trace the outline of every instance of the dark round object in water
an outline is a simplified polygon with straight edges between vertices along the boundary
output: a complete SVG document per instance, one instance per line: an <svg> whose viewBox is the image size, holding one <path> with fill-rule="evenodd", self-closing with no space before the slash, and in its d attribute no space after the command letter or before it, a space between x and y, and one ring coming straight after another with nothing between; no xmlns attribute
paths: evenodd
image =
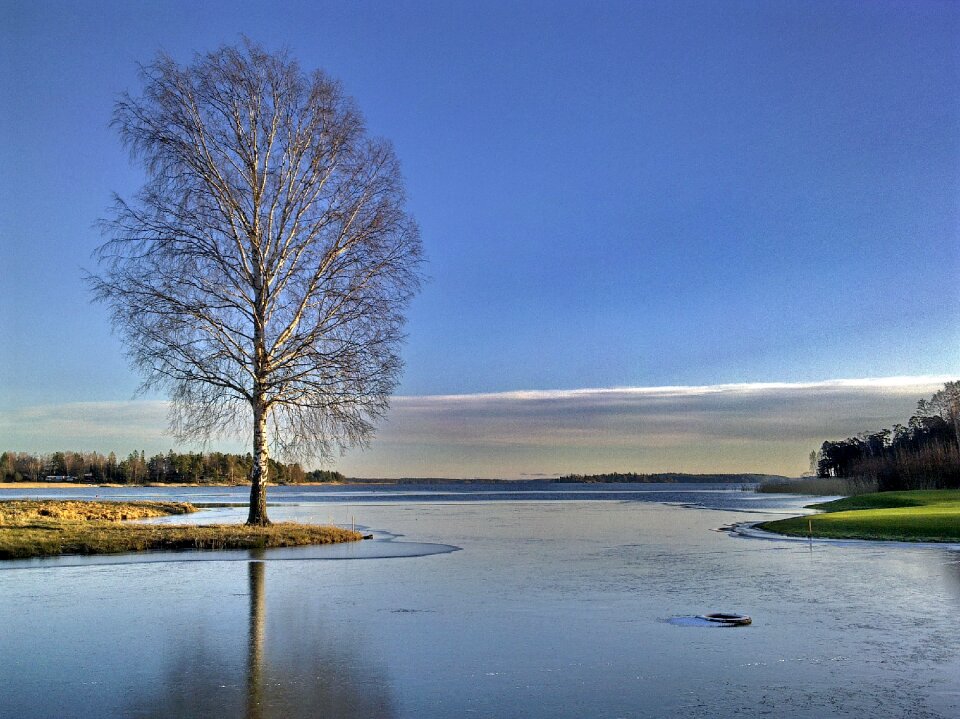
<svg viewBox="0 0 960 719"><path fill-rule="evenodd" d="M705 620L729 626L738 626L749 625L752 621L749 616L739 614L715 612L699 616Z"/></svg>

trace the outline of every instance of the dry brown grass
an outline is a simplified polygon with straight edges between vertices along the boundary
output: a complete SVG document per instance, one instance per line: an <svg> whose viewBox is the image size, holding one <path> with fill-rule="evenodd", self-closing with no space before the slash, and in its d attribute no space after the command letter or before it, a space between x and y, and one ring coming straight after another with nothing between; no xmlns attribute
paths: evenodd
<svg viewBox="0 0 960 719"><path fill-rule="evenodd" d="M39 522L51 522L120 521L189 513L197 511L193 505L186 503L162 502L119 502L71 500L2 500L0 504L0 526L17 525Z"/></svg>
<svg viewBox="0 0 960 719"><path fill-rule="evenodd" d="M69 554L100 554L160 550L204 549L249 549L324 544L363 539L360 533L333 527L293 523L278 523L263 528L240 525L159 525L123 523L124 520L189 513L197 510L186 503L53 501L0 500L0 560Z"/></svg>

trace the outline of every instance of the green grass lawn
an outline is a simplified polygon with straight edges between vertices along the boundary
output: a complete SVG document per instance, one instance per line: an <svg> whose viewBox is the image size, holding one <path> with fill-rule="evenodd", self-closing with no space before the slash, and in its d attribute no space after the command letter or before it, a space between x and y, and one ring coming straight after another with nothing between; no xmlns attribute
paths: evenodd
<svg viewBox="0 0 960 719"><path fill-rule="evenodd" d="M361 540L361 533L336 527L294 523L278 523L263 527L240 525L203 525L135 524L124 520L196 512L193 506L185 503L69 501L57 500L0 500L0 559L15 559L66 554L101 554L159 550L203 549L248 549L322 544Z"/></svg>
<svg viewBox="0 0 960 719"><path fill-rule="evenodd" d="M902 492L888 492L860 495L829 502L810 505L824 513L762 523L757 526L761 529L791 536L809 537L811 525L813 538L830 538L934 542L960 542L960 490L917 490Z"/></svg>

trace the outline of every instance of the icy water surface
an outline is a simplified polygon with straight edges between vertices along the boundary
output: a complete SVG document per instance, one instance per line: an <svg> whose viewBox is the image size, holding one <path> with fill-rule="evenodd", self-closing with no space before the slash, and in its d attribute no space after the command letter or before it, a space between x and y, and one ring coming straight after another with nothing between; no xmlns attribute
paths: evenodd
<svg viewBox="0 0 960 719"><path fill-rule="evenodd" d="M102 558L0 565L0 716L7 717L631 717L960 717L960 554L949 548L788 542L742 538L712 529L798 508L803 500L712 488L609 486L512 493L507 490L420 488L272 490L271 518L358 524L375 532L360 556L332 562L311 548L251 554L224 553L196 562L197 554L158 554L106 564ZM712 610L750 614L753 625L733 628L703 627L686 619ZM185 489L156 492L212 504L242 501L242 491ZM188 519L200 521L242 518L244 509L222 506Z"/></svg>

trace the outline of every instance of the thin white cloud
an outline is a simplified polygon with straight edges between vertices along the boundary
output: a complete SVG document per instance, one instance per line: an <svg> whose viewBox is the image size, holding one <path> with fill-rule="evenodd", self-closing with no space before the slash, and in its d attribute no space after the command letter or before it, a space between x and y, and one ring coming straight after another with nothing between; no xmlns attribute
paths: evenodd
<svg viewBox="0 0 960 719"><path fill-rule="evenodd" d="M117 402L85 402L21 407L0 414L0 437L42 433L60 436L94 439L118 437L149 437L166 424L167 403L163 401L123 401Z"/></svg>
<svg viewBox="0 0 960 719"><path fill-rule="evenodd" d="M644 471L758 471L796 475L805 470L808 453L824 441L906 421L918 401L951 380L951 376L908 376L795 383L753 383L692 386L593 388L565 390L537 390L476 394L395 397L389 419L369 453L351 453L342 463L345 472L361 475L447 474L457 476L522 476L555 467L561 472Z"/></svg>
<svg viewBox="0 0 960 719"><path fill-rule="evenodd" d="M707 385L591 388L532 390L520 390L490 393L474 393L443 395L398 395L394 400L405 402L464 402L510 400L556 400L606 396L695 396L711 394L755 392L782 390L794 391L843 389L884 390L914 392L918 390L925 391L956 379L950 375L928 376L899 376L876 378L838 379L809 382L732 383Z"/></svg>
<svg viewBox="0 0 960 719"><path fill-rule="evenodd" d="M349 452L338 464L339 469L352 476L387 476L514 477L566 472L639 471L756 471L796 475L806 469L806 456L822 442L906 421L920 398L929 396L953 376L907 376L796 383L753 383L692 386L595 388L397 397L370 450ZM165 430L168 403L161 401L71 403L0 410L0 448L39 452L69 449L127 452L142 448L149 454L176 446ZM215 446L226 451L248 451L239 441L223 441Z"/></svg>
<svg viewBox="0 0 960 719"><path fill-rule="evenodd" d="M113 452L124 454L141 449L150 454L165 452L177 444L167 432L168 402L160 400L134 400L128 401L82 402L20 407L0 412L0 449L41 453L62 450ZM199 449L198 445L183 449Z"/></svg>

